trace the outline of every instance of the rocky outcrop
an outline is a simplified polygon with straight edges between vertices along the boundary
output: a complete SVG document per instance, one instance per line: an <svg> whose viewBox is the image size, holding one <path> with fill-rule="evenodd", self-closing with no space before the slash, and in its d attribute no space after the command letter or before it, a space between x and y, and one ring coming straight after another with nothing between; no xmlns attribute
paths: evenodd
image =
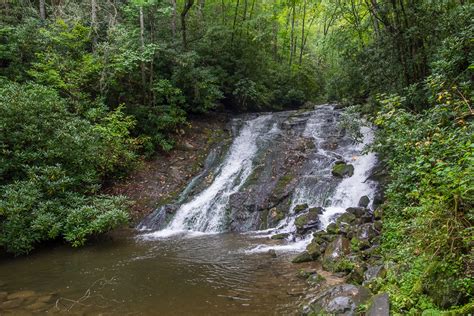
<svg viewBox="0 0 474 316"><path fill-rule="evenodd" d="M306 315L334 314L341 315L354 315L358 306L368 301L371 295L370 291L363 287L350 284L343 284L341 285L337 285L329 288L317 295L308 305L303 308L303 314Z"/></svg>
<svg viewBox="0 0 474 316"><path fill-rule="evenodd" d="M334 166L332 170L332 174L337 177L343 178L344 177L351 177L354 173L354 166L350 164L348 164L343 161L337 161Z"/></svg>

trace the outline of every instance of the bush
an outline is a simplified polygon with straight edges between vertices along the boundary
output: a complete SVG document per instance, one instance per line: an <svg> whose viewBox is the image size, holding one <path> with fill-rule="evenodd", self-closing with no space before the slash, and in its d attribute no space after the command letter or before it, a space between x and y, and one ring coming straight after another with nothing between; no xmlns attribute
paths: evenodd
<svg viewBox="0 0 474 316"><path fill-rule="evenodd" d="M19 254L32 250L37 243L61 237L76 246L84 243L87 237L105 231L127 221L126 205L124 199L100 196L90 197L90 193L96 193L104 176L108 175L119 169L128 167L133 161L136 141L129 136L129 128L135 124L133 120L122 113L120 108L112 112L108 112L98 109L89 113L90 121L68 112L66 103L53 89L34 84L26 84L22 85L3 81L0 90L0 246L11 252ZM73 227L74 219L80 218L87 219L81 226Z"/></svg>

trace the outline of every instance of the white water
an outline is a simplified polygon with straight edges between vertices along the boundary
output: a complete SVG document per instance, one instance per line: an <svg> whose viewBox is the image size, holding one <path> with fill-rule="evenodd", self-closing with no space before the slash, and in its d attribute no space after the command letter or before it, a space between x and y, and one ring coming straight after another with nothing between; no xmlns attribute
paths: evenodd
<svg viewBox="0 0 474 316"><path fill-rule="evenodd" d="M366 178L376 162L374 153L362 154L364 147L373 141L372 131L367 127L362 127L363 142L356 144L344 142L339 147L332 149L323 145L331 137L338 138L339 135L328 135L337 131L337 116L331 106L321 106L314 111L307 121L303 136L313 139L316 148L306 170L293 194L289 217L280 222L276 228L245 233L256 239L267 239L276 234L289 233L291 237L277 245L263 242L243 250L244 253L267 252L270 248L280 252L288 252L303 251L312 238L311 234L301 238L295 238L295 215L292 210L296 205L305 203L312 207L322 206L325 211L320 217L321 224L320 229L325 229L329 223L349 207L357 206L360 198L366 194L372 201L376 184ZM142 235L144 239L162 238L182 233L185 237L200 236L204 234L215 234L223 231L227 220L226 210L230 196L239 190L253 171L253 161L258 152L260 143L270 140L281 132L272 115L263 115L245 122L238 135L234 140L223 163L215 173L215 177L210 186L186 203L181 205L173 219L165 229ZM332 168L336 160L343 160L354 165L354 175L337 182L331 173Z"/></svg>
<svg viewBox="0 0 474 316"><path fill-rule="evenodd" d="M264 115L246 122L240 133L233 142L228 155L222 165L219 172L210 186L187 203L181 205L171 223L163 230L143 235L146 238L161 237L165 237L185 232L195 232L216 233L220 232L224 224L226 207L230 196L239 190L253 170L253 159L258 149L257 142L259 138L268 139L280 132L275 123L271 125L269 130L268 123L272 117L271 115Z"/></svg>

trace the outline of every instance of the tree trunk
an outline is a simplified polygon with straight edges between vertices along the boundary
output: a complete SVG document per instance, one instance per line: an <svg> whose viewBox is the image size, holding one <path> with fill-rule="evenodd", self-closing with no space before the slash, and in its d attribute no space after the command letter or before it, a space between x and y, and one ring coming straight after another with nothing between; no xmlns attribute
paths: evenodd
<svg viewBox="0 0 474 316"><path fill-rule="evenodd" d="M91 0L91 19L92 43L92 49L94 50L97 44L97 5L96 0Z"/></svg>
<svg viewBox="0 0 474 316"><path fill-rule="evenodd" d="M139 8L140 32L140 40L141 50L143 54L145 49L144 28L145 30L144 21L144 17L143 8L141 5ZM142 60L141 65L141 69L142 85L145 90L146 88L146 79L145 68L145 64Z"/></svg>
<svg viewBox="0 0 474 316"><path fill-rule="evenodd" d="M177 9L177 5L176 0L171 0L172 8L171 26L171 30L173 39L177 38L176 37L176 27Z"/></svg>
<svg viewBox="0 0 474 316"><path fill-rule="evenodd" d="M306 10L307 2L308 1L304 0L303 9L302 25L301 42L300 48L299 65L303 64L302 63L303 55L305 40L305 28Z"/></svg>
<svg viewBox="0 0 474 316"><path fill-rule="evenodd" d="M238 10L240 2L240 0L237 0L235 8L234 19L233 23L232 32L231 43L233 44L235 32L235 28L237 20Z"/></svg>
<svg viewBox="0 0 474 316"><path fill-rule="evenodd" d="M295 7L295 0L293 0L292 3L292 13L291 24L290 43L290 54L289 65L291 66L293 62L294 46L295 45L294 40L294 35L295 17L296 12Z"/></svg>
<svg viewBox="0 0 474 316"><path fill-rule="evenodd" d="M45 4L45 0L40 0L39 3L40 18L44 21L46 19Z"/></svg>
<svg viewBox="0 0 474 316"><path fill-rule="evenodd" d="M189 11L193 5L194 4L194 0L186 0L184 4L184 7L182 12L181 13L181 17L182 37L183 47L186 51L187 47L187 36L186 21L186 17Z"/></svg>

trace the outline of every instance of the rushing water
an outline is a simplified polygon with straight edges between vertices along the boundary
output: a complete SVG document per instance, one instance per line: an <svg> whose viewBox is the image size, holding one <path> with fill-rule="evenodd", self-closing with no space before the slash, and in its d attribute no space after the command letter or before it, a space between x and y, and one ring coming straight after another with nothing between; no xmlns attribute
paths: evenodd
<svg viewBox="0 0 474 316"><path fill-rule="evenodd" d="M363 147L372 141L372 134L369 128L362 128L363 143L355 144L337 128L340 113L329 106L320 106L314 111L305 113L291 112L257 115L250 118L236 120L234 125L235 137L227 152L212 151L205 163L202 173L193 179L174 204L174 215L167 224L165 220L169 214L167 206L160 208L140 225L138 237L128 232L78 250L72 250L63 246L41 251L28 257L0 261L0 303L2 297L20 291L35 291L34 297L24 297L18 306L8 309L15 314L27 314L32 311L43 313L65 312L74 314L133 315L187 315L256 314L260 315L283 314L295 314L298 307L300 293L305 285L295 277L296 268L289 263L295 252L303 250L311 239L311 235L296 236L293 207L301 203L324 207L325 211L320 217L321 229L325 227L348 207L356 206L360 197L366 195L372 199L376 185L367 178L376 161L374 154L362 154ZM297 184L290 197L289 215L274 227L264 230L251 230L244 233L228 233L229 199L244 188L262 155L283 143L292 140L293 136L311 140L315 147L308 156ZM340 180L331 175L332 167L337 160L345 160L354 165L354 176ZM283 232L291 234L286 240L270 240L271 235ZM275 259L267 253L269 249L275 249L278 255ZM39 297L53 293L52 297L44 303ZM211 176L211 182L203 181Z"/></svg>

